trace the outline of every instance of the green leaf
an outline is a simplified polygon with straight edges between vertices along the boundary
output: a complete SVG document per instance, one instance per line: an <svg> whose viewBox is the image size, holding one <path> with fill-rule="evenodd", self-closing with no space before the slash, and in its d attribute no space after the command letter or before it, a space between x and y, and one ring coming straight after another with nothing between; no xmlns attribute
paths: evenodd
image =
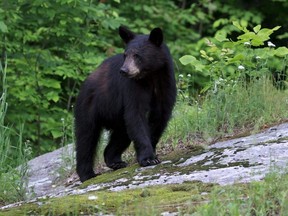
<svg viewBox="0 0 288 216"><path fill-rule="evenodd" d="M264 28L260 30L257 35L264 41L268 40L269 39L271 38L269 37L273 32L273 30L265 28Z"/></svg>
<svg viewBox="0 0 288 216"><path fill-rule="evenodd" d="M235 27L242 31L244 31L244 29L240 24L238 21L234 21L232 22Z"/></svg>
<svg viewBox="0 0 288 216"><path fill-rule="evenodd" d="M253 32L247 32L243 34L237 37L237 38L241 40L248 41L252 40L255 36L255 33Z"/></svg>
<svg viewBox="0 0 288 216"><path fill-rule="evenodd" d="M233 25L239 29L240 30L244 32L250 32L247 30L247 26L248 24L246 20L241 20L240 23L237 21L233 21Z"/></svg>
<svg viewBox="0 0 288 216"><path fill-rule="evenodd" d="M204 50L200 50L200 53L205 56L207 56L206 51Z"/></svg>
<svg viewBox="0 0 288 216"><path fill-rule="evenodd" d="M0 32L7 33L8 31L8 29L6 25L3 21L0 21Z"/></svg>
<svg viewBox="0 0 288 216"><path fill-rule="evenodd" d="M51 100L55 102L58 102L60 98L57 92L51 91L50 92L46 94L46 98L49 100Z"/></svg>
<svg viewBox="0 0 288 216"><path fill-rule="evenodd" d="M62 136L62 133L60 129L58 130L51 130L51 133L54 139L58 138Z"/></svg>
<svg viewBox="0 0 288 216"><path fill-rule="evenodd" d="M202 72L205 67L205 65L203 65L201 61L197 60L194 56L188 55L186 55L184 56L179 59L180 61L183 65L192 64L195 68L198 71Z"/></svg>
<svg viewBox="0 0 288 216"><path fill-rule="evenodd" d="M286 57L284 56L288 55L288 48L284 47L281 47L277 48L274 52L276 53L273 53L277 56L282 57Z"/></svg>
<svg viewBox="0 0 288 216"><path fill-rule="evenodd" d="M204 93L208 91L212 86L210 82L209 84L204 87L200 92L200 93Z"/></svg>
<svg viewBox="0 0 288 216"><path fill-rule="evenodd" d="M180 60L181 64L186 65L190 63L191 63L197 59L193 56L189 55L184 55L184 56L179 59L179 62Z"/></svg>
<svg viewBox="0 0 288 216"><path fill-rule="evenodd" d="M217 31L215 35L215 39L219 41L220 42L228 41L227 36L227 32L223 31Z"/></svg>
<svg viewBox="0 0 288 216"><path fill-rule="evenodd" d="M261 25L257 25L257 26L253 28L253 31L256 33L258 33L261 28Z"/></svg>
<svg viewBox="0 0 288 216"><path fill-rule="evenodd" d="M56 80L52 79L49 79L47 78L39 81L40 86L44 86L49 88L60 89L61 87L61 86L60 82L55 79Z"/></svg>
<svg viewBox="0 0 288 216"><path fill-rule="evenodd" d="M274 31L275 31L281 28L281 26L277 26L272 29Z"/></svg>
<svg viewBox="0 0 288 216"><path fill-rule="evenodd" d="M249 25L248 24L247 20L243 19L240 20L240 25L243 27L244 31L248 29L245 28Z"/></svg>
<svg viewBox="0 0 288 216"><path fill-rule="evenodd" d="M226 18L221 18L217 20L213 23L213 28L217 28L221 25L225 25L230 21Z"/></svg>
<svg viewBox="0 0 288 216"><path fill-rule="evenodd" d="M228 63L239 63L246 57L242 54L238 54L236 55L232 58L228 60Z"/></svg>
<svg viewBox="0 0 288 216"><path fill-rule="evenodd" d="M259 37L256 37L252 40L251 41L252 46L257 46L255 47L260 46L264 44L263 40Z"/></svg>

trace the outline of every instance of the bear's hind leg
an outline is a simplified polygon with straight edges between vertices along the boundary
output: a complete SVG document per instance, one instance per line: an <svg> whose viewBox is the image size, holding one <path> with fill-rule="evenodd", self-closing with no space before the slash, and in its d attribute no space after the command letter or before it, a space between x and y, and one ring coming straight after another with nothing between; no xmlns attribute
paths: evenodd
<svg viewBox="0 0 288 216"><path fill-rule="evenodd" d="M86 127L78 127L78 129L76 124L76 171L80 178L80 181L83 182L87 180L96 176L96 175L93 170L95 153L96 153L96 149L99 138L100 137L101 129L94 129Z"/></svg>
<svg viewBox="0 0 288 216"><path fill-rule="evenodd" d="M104 154L105 162L108 167L114 170L115 170L126 167L127 163L123 161L122 161L121 157L123 152L128 148L131 142L126 132L124 131L112 131L109 142L105 149Z"/></svg>

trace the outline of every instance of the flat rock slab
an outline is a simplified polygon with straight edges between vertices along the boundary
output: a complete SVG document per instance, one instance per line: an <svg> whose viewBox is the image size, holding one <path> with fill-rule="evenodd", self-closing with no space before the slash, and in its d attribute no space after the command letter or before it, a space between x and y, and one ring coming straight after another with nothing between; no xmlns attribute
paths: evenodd
<svg viewBox="0 0 288 216"><path fill-rule="evenodd" d="M68 167L69 165L65 162L65 158L75 158L74 153L73 144L68 145L56 150L37 157L33 159L28 162L28 168L29 166L28 173L29 178L28 181L28 193L29 193L33 196L39 197L44 196L50 194L58 193L60 191L65 191L66 188L65 185L60 185L54 184L60 176L61 170L68 170L72 168L72 166Z"/></svg>
<svg viewBox="0 0 288 216"><path fill-rule="evenodd" d="M287 171L288 155L288 122L280 125L270 128L263 132L245 137L215 143L202 151L197 155L186 158L181 158L177 163L170 161L165 161L160 165L142 168L136 168L133 172L123 171L126 176L120 175L118 179L108 180L105 182L89 185L86 189L80 189L76 186L81 183L78 181L70 186L58 185L54 183L58 176L56 170L63 166L63 154L73 155L73 145L68 146L38 157L29 162L29 188L36 197L47 196L55 197L73 194L82 194L91 191L103 189L113 191L158 185L173 184L179 184L189 181L200 181L206 183L214 183L222 185L262 180L270 171L284 172Z"/></svg>

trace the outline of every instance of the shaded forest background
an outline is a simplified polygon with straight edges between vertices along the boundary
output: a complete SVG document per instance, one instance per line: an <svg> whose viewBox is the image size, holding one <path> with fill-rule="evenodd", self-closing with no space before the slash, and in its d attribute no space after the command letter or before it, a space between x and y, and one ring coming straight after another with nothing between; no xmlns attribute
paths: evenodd
<svg viewBox="0 0 288 216"><path fill-rule="evenodd" d="M24 123L23 138L32 146L34 155L53 150L66 143L73 142L73 105L81 84L88 74L92 71L107 57L123 51L123 45L118 34L117 28L121 25L127 26L133 31L147 34L153 27L161 27L164 31L165 40L170 48L174 60L177 78L180 74L192 74L188 89L189 97L199 94L210 78L208 74L196 72L192 67L184 67L180 64L178 59L184 55L189 54L199 57L199 52L206 44L207 39L211 38L220 33L224 33L232 40L236 40L239 30L232 25L233 20L250 29L260 23L263 27L272 28L276 26L282 26L279 30L271 36L271 41L277 46L287 46L288 40L288 24L287 20L288 2L284 0L249 1L243 0L201 0L197 1L189 0L136 0L92 1L80 0L1 0L0 5L0 56L2 65L7 63L8 105L8 112L6 118L6 125L14 127L17 135L18 125ZM274 69L273 74L282 73Z"/></svg>

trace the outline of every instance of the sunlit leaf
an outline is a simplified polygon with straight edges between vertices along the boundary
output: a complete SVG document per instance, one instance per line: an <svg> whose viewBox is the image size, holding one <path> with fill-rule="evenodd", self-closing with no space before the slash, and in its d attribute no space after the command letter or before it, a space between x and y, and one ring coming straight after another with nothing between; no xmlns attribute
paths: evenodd
<svg viewBox="0 0 288 216"><path fill-rule="evenodd" d="M253 31L256 33L258 33L261 28L261 25L257 25L257 26L253 28Z"/></svg>
<svg viewBox="0 0 288 216"><path fill-rule="evenodd" d="M227 36L227 32L223 31L217 31L215 37L215 39L219 41L219 42L228 41Z"/></svg>
<svg viewBox="0 0 288 216"><path fill-rule="evenodd" d="M8 29L6 25L3 21L0 21L0 32L7 33L8 31Z"/></svg>
<svg viewBox="0 0 288 216"><path fill-rule="evenodd" d="M189 64L196 60L197 59L193 56L189 55L185 55L179 59L182 64L185 65Z"/></svg>
<svg viewBox="0 0 288 216"><path fill-rule="evenodd" d="M288 55L288 48L286 47L281 47L277 48L274 52L275 55L280 57L284 57L284 56Z"/></svg>

